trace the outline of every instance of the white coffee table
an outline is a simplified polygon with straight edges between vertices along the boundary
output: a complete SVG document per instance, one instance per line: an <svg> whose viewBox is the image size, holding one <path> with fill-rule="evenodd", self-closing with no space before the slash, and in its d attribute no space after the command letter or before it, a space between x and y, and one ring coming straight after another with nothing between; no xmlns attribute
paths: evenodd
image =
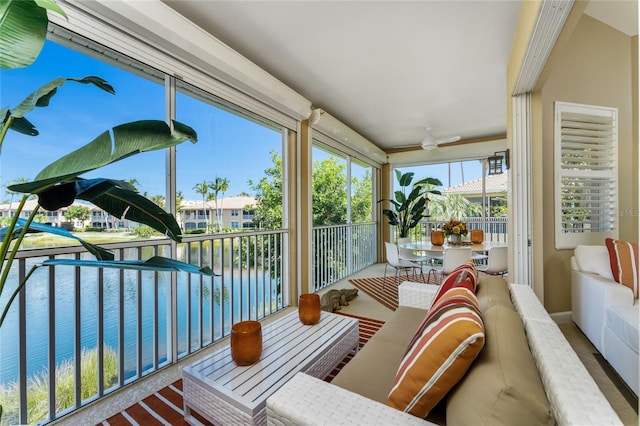
<svg viewBox="0 0 640 426"><path fill-rule="evenodd" d="M318 378L324 378L353 350L357 350L359 341L358 320L350 317L323 312L319 323L308 327L299 321L297 311L292 312L270 323L263 325L263 351L260 360L251 366L239 367L231 358L228 345L183 369L184 417L189 424L200 424L191 413L192 409L215 425L234 424L266 425L266 399L297 373L301 371Z"/></svg>

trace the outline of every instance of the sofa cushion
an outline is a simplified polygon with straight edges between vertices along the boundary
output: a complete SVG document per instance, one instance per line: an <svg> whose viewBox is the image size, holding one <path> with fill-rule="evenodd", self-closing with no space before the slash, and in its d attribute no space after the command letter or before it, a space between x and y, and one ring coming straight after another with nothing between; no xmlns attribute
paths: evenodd
<svg viewBox="0 0 640 426"><path fill-rule="evenodd" d="M499 303L488 308L483 317L486 339L484 348L462 380L451 391L447 397L447 425L537 425L554 424L554 419L537 369L529 348L523 325L517 312Z"/></svg>
<svg viewBox="0 0 640 426"><path fill-rule="evenodd" d="M604 241L608 250L612 274L615 281L628 287L632 290L635 298L638 299L639 274L638 270L639 264L639 255L640 251L637 243L625 242L608 238Z"/></svg>
<svg viewBox="0 0 640 426"><path fill-rule="evenodd" d="M397 371L406 349L405 347L378 340L374 337L366 343L363 348L359 350L355 357L345 365L330 383L384 404L386 403L390 389L395 379Z"/></svg>
<svg viewBox="0 0 640 426"><path fill-rule="evenodd" d="M428 310L405 306L399 306L392 316L386 321L382 328L375 333L375 339L377 340L399 345L405 348L405 351L418 328L425 318Z"/></svg>
<svg viewBox="0 0 640 426"><path fill-rule="evenodd" d="M574 250L574 256L579 270L583 272L598 274L606 278L613 279L612 271L607 248L605 245L578 245Z"/></svg>
<svg viewBox="0 0 640 426"><path fill-rule="evenodd" d="M514 309L512 302L510 293L507 282L503 278L495 276L487 276L478 283L476 294L480 311L484 313L488 308L497 304L513 309Z"/></svg>
<svg viewBox="0 0 640 426"><path fill-rule="evenodd" d="M407 345L416 329L425 317L427 311L422 309L400 306L367 343L363 348L359 350L353 360L345 365L331 383L379 402L385 404L399 365L406 351Z"/></svg>
<svg viewBox="0 0 640 426"><path fill-rule="evenodd" d="M639 323L640 317L639 312L640 306L637 301L635 304L626 306L620 305L609 306L606 310L606 322L608 329L637 353L639 352Z"/></svg>
<svg viewBox="0 0 640 426"><path fill-rule="evenodd" d="M445 293L430 310L429 319L421 336L407 352L399 367L387 401L387 405L422 418L426 417L433 408L463 376L484 345L484 330L475 294L467 288L455 287Z"/></svg>

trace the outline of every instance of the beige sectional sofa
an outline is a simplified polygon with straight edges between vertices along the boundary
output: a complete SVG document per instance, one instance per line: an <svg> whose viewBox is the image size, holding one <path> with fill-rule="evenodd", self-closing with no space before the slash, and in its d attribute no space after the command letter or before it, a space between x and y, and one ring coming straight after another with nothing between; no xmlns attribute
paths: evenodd
<svg viewBox="0 0 640 426"><path fill-rule="evenodd" d="M436 291L436 286L406 282L399 287L399 307L390 319L339 373L330 384L301 373L296 375L267 401L268 424L276 425L351 424L372 424L523 425L566 424L576 425L599 424L621 424L619 419L556 325L551 319L529 287L522 285L508 285L504 278L488 277L478 283L477 296L485 329L485 346L464 376L425 420L389 407L386 402L399 365L417 328L424 319Z"/></svg>

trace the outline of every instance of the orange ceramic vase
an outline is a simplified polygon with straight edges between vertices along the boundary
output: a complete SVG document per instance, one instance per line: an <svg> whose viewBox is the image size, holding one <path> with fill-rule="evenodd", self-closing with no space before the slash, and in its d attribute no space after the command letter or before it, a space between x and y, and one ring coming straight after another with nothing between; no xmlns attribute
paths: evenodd
<svg viewBox="0 0 640 426"><path fill-rule="evenodd" d="M312 325L318 323L320 319L321 315L321 305L320 298L318 294L302 294L299 298L299 303L298 308L299 314L299 318L302 323L306 325Z"/></svg>
<svg viewBox="0 0 640 426"><path fill-rule="evenodd" d="M431 241L432 245L436 246L440 246L444 244L444 232L439 230L435 230L431 232Z"/></svg>
<svg viewBox="0 0 640 426"><path fill-rule="evenodd" d="M256 321L243 321L233 325L231 331L231 354L232 358L238 365L243 366L250 365L259 360L262 352L262 332L260 322Z"/></svg>
<svg viewBox="0 0 640 426"><path fill-rule="evenodd" d="M475 244L479 244L483 243L484 234L482 229L474 229L470 231L470 238L471 242Z"/></svg>

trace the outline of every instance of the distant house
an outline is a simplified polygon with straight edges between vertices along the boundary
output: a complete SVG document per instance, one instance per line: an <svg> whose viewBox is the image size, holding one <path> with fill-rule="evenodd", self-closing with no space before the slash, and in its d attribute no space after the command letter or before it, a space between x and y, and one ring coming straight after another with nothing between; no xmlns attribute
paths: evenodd
<svg viewBox="0 0 640 426"><path fill-rule="evenodd" d="M198 229L207 229L207 223L213 225L220 223L225 228L237 229L246 228L253 228L254 209L256 205L256 201L253 197L245 196L233 196L221 198L217 201L208 201L204 203L201 201L188 200L181 203L180 209L183 229L187 230ZM222 213L218 216L217 211Z"/></svg>
<svg viewBox="0 0 640 426"><path fill-rule="evenodd" d="M69 207L65 207L55 211L48 211L41 208L39 209L39 213L45 217L44 223L53 226L60 227L70 225L75 228L84 228L87 224L77 220L70 220L65 217L65 213ZM0 204L0 217L12 218L16 214L16 210L19 204L19 200L11 203ZM27 200L21 212L21 218L27 219L31 214L37 205L37 200L33 199L31 200ZM89 205L75 202L71 205L78 206L92 207Z"/></svg>
<svg viewBox="0 0 640 426"><path fill-rule="evenodd" d="M100 208L89 204L89 208L91 212L90 226L93 228L102 228L111 230L122 229L130 230L140 225L136 222L131 221L127 219L122 219L114 216Z"/></svg>
<svg viewBox="0 0 640 426"><path fill-rule="evenodd" d="M485 180L484 197L486 197L487 203L490 212L492 207L506 203L507 189L508 180L506 171L500 174L486 176ZM461 195L472 203L482 204L483 196L483 178L475 180L454 186L442 190L442 194L457 194Z"/></svg>
<svg viewBox="0 0 640 426"><path fill-rule="evenodd" d="M130 229L139 225L129 220L123 220L114 217L98 207L88 204L74 202L71 206L81 206L88 207L91 212L91 219L85 222L74 219L71 220L64 216L69 207L64 207L55 211L49 211L39 208L39 214L45 216L45 220L41 222L55 227L83 228L87 226L96 228L115 229ZM14 216L20 201L10 203L0 204L0 217L5 217L10 218ZM21 212L21 217L27 219L31 214L37 205L37 200L27 200Z"/></svg>
<svg viewBox="0 0 640 426"><path fill-rule="evenodd" d="M181 216L183 229L206 229L207 222L211 224L221 223L223 228L239 229L253 228L253 220L256 201L253 197L243 196L222 197L218 202L212 201L206 202L204 208L201 201L184 200L181 205ZM86 223L76 220L69 220L65 216L68 206L55 211L47 211L41 208L38 212L46 217L44 223L60 227L72 224L73 228L83 228L87 226L112 230L128 230L138 226L138 223L116 217L95 206L75 202L71 205L88 207L91 212L91 219ZM14 216L19 203L17 201L10 204L0 204L0 217L6 217L10 218ZM20 216L27 219L37 204L37 200L28 200L25 204ZM217 214L217 210L221 212L219 218Z"/></svg>

